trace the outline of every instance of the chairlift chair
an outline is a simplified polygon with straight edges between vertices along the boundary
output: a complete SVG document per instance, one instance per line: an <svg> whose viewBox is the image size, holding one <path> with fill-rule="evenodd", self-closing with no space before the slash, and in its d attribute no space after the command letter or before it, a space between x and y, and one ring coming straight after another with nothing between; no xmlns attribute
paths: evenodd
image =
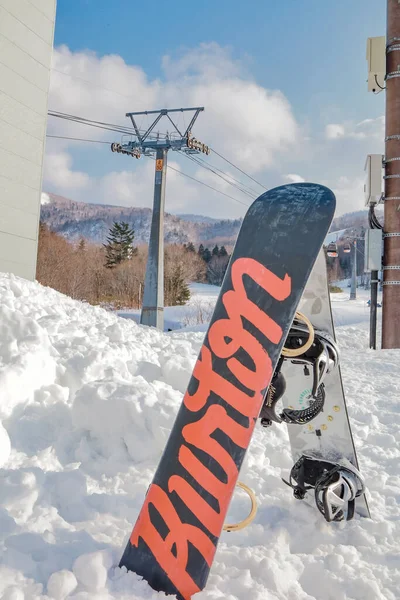
<svg viewBox="0 0 400 600"><path fill-rule="evenodd" d="M337 247L336 243L332 242L327 246L327 256L330 257L336 258L338 255Z"/></svg>

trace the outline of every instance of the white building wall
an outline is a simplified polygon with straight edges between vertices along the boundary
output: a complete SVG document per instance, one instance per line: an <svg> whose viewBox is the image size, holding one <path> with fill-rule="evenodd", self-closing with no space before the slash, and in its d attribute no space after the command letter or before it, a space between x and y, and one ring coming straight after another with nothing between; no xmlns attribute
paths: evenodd
<svg viewBox="0 0 400 600"><path fill-rule="evenodd" d="M49 81L54 33L56 0L0 0L0 272L10 272L31 280L35 279L36 268L42 173L46 132Z"/></svg>

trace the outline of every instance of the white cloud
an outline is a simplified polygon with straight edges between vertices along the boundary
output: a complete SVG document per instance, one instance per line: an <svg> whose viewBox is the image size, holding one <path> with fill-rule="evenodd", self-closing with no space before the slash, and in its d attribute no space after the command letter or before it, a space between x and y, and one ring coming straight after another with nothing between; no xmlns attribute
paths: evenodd
<svg viewBox="0 0 400 600"><path fill-rule="evenodd" d="M353 136L360 139L364 139L372 137L381 139L382 141L384 137L385 125L385 118L386 117L382 116L375 119L366 119L356 124L353 132Z"/></svg>
<svg viewBox="0 0 400 600"><path fill-rule="evenodd" d="M167 79L177 81L184 79L188 80L196 78L207 80L220 78L222 73L225 78L230 78L241 77L243 70L242 64L238 61L233 60L228 49L222 47L214 42L209 43L202 43L196 48L181 51L180 56L175 59L166 54L162 59L162 67Z"/></svg>
<svg viewBox="0 0 400 600"><path fill-rule="evenodd" d="M337 124L328 124L326 127L325 134L327 139L334 139L341 138L345 136L345 129L343 125Z"/></svg>
<svg viewBox="0 0 400 600"><path fill-rule="evenodd" d="M86 173L78 171L72 169L73 159L67 152L61 151L47 154L45 160L45 180L51 185L63 191L71 191L83 189L89 187L90 183L90 177Z"/></svg>
<svg viewBox="0 0 400 600"><path fill-rule="evenodd" d="M364 156L367 152L378 151L377 145L383 136L384 118L366 119L359 122L330 123L326 126L324 140L312 133L306 145L303 129L296 122L291 105L280 91L264 89L247 73L242 62L233 59L229 51L212 42L173 56L165 56L162 61L163 76L158 79L150 79L140 66L126 64L119 55L99 57L91 52L72 52L65 46L55 49L49 105L50 109L126 126L131 124L124 114L130 111L186 106L205 106L193 129L196 136L269 187L282 181L295 182L305 181L298 171L306 173L308 180L319 181L321 174L331 179L325 184L335 189L338 199L338 214L363 207L362 182L356 175L363 175ZM111 153L107 146L50 139L47 144L44 189L79 200L134 206L153 206L154 162L146 157L138 161L128 157ZM168 173L166 195L166 210L173 212L189 212L229 218L242 215L252 199L206 170L170 151L168 159L170 165L237 199L238 203L192 181L170 169ZM120 142L120 134L49 117L48 125L50 134ZM254 189L254 198L262 190L213 154L204 161L222 169ZM177 113L178 123L183 129L191 116ZM138 119L139 126L144 129L150 122L150 116ZM160 132L172 127L165 120L160 122ZM353 152L354 140L359 140L357 152ZM345 173L347 178L334 177ZM374 149L369 143L374 138Z"/></svg>
<svg viewBox="0 0 400 600"><path fill-rule="evenodd" d="M360 178L356 178L352 179L344 176L339 178L336 182L332 182L325 184L331 188L335 195L337 203L336 208L336 215L340 215L349 212L361 210L365 208L364 203L364 179Z"/></svg>
<svg viewBox="0 0 400 600"><path fill-rule="evenodd" d="M361 140L371 138L383 139L384 135L385 120L383 116L373 119L365 119L359 123L348 122L341 124L330 124L326 126L325 133L325 137L329 140L341 138L349 138Z"/></svg>
<svg viewBox="0 0 400 600"><path fill-rule="evenodd" d="M134 170L112 171L99 178L93 179L92 186L91 195L103 203L124 206L131 206L150 207L152 204L152 180L150 170L151 164L145 163Z"/></svg>
<svg viewBox="0 0 400 600"><path fill-rule="evenodd" d="M301 176L297 174L287 174L284 179L290 183L300 183L305 182L305 179Z"/></svg>
<svg viewBox="0 0 400 600"><path fill-rule="evenodd" d="M91 177L73 170L71 165L72 161L71 157L63 152L57 154L53 153L47 156L45 167L46 178L51 190L67 197L69 193L73 199L77 200L122 206L153 207L154 176L155 162L150 159L133 160L126 156L120 157L123 161L125 169L121 171L111 170L103 175L96 177ZM166 198L166 212L187 212L189 206L190 210L201 207L202 213L207 214L216 209L216 199L221 209L216 214L223 216L225 211L229 211L229 200L225 201L228 206L221 203L219 194L210 191L204 199L204 189L178 173L181 169L180 165L173 160L169 160L168 165L172 168L168 170ZM207 172L194 174L207 183ZM42 193L42 203L48 201L48 194ZM209 185L215 186L215 181L210 181Z"/></svg>
<svg viewBox="0 0 400 600"><path fill-rule="evenodd" d="M194 135L250 173L254 173L269 167L297 145L300 137L300 131L289 103L281 92L267 90L256 83L244 71L241 63L232 59L229 51L214 44L204 44L175 58L168 56L163 58L164 79L150 80L140 67L126 64L120 56L112 55L100 58L91 52L72 52L65 46L55 49L50 90L49 109L116 124L131 125L124 113L131 111L186 106L205 106L205 112L201 113L194 127ZM78 165L73 170L71 157L67 158L76 146L65 140L48 142L45 178L45 185L50 184L53 190L66 195L73 189L99 189L101 197L93 197L92 201L104 201L105 195L125 200L141 197L145 187L142 178L148 170L135 161L132 167L139 174L131 180L134 190L128 185L126 172L110 169L110 173L101 178L94 176L90 183L86 174L81 172ZM119 134L49 117L49 134L119 141ZM197 201L205 196L204 190L198 190L196 183L177 184L169 170L167 193L173 188L178 193L185 193L184 197L173 196L171 211L176 205L192 212L197 207L184 204L189 197ZM226 185L212 175L212 185L225 191ZM183 129L191 115L179 114L177 118ZM138 125L145 129L151 121L149 117L138 118ZM171 129L171 123L160 121L160 132ZM247 197L230 187L231 196ZM192 166L184 161L184 170L191 172ZM202 181L208 173L201 171ZM153 197L151 188L146 196ZM221 162L221 167L226 170L227 165ZM219 161L218 157L213 156L213 162ZM105 183L104 190L98 181Z"/></svg>
<svg viewBox="0 0 400 600"><path fill-rule="evenodd" d="M124 206L153 207L154 161L147 159L146 160L135 162L133 170L112 171L97 179L93 179L91 194L103 203L114 204ZM171 168L168 172L166 191L166 212L184 212L188 202L200 203L201 197L197 187L192 186L190 182L176 172L181 167L174 161L169 159L168 163Z"/></svg>

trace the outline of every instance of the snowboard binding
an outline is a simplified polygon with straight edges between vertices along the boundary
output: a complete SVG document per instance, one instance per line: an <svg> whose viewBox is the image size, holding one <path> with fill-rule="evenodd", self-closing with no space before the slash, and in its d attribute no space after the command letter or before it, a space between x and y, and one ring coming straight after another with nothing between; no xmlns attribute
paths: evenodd
<svg viewBox="0 0 400 600"><path fill-rule="evenodd" d="M267 427L271 426L272 422L292 424L306 424L313 420L323 409L325 401L325 388L324 383L325 377L339 364L339 353L335 341L324 331L315 330L309 320L302 313L297 313L295 318L288 334L285 345L266 395L260 415L262 426ZM304 366L304 376L309 376L311 370L313 374L313 381L311 393L309 397L309 405L303 409L284 408L278 415L276 405L286 391L286 383L281 371L282 365L285 360Z"/></svg>
<svg viewBox="0 0 400 600"><path fill-rule="evenodd" d="M293 494L296 499L304 499L309 490L314 490L315 501L318 509L328 522L336 521L349 520L353 518L355 510L355 499L364 493L365 489L364 479L357 469L349 463L343 464L320 459L310 456L302 455L292 468L289 482L283 479L285 483L293 489Z"/></svg>

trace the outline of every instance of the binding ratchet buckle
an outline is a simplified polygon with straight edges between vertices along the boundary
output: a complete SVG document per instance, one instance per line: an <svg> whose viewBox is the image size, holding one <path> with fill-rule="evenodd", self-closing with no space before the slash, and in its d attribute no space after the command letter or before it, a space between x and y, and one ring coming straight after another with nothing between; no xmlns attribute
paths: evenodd
<svg viewBox="0 0 400 600"><path fill-rule="evenodd" d="M286 342L267 393L260 415L262 426L270 426L272 422L304 425L313 420L323 409L325 401L325 388L324 383L325 377L339 364L339 353L335 342L327 332L315 330L309 320L302 313L297 313L287 337ZM303 365L305 375L313 374L313 380L311 392L308 397L309 405L302 409L285 408L278 414L276 406L286 391L286 384L281 369L284 361L289 361L293 364Z"/></svg>
<svg viewBox="0 0 400 600"><path fill-rule="evenodd" d="M285 483L293 489L293 494L296 499L303 499L309 490L314 490L315 501L318 509L328 522L335 521L352 520L355 510L355 499L364 493L365 489L364 479L357 469L349 463L343 464L304 455L292 467L289 482L283 479Z"/></svg>

